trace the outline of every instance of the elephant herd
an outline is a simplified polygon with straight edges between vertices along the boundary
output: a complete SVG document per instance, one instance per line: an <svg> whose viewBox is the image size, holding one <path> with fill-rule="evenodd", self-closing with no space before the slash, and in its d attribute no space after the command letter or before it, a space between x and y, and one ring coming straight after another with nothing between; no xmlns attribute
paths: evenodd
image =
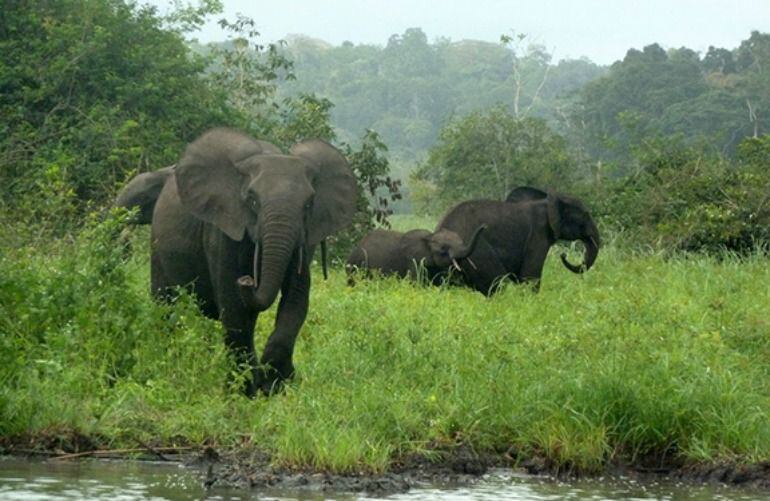
<svg viewBox="0 0 770 501"><path fill-rule="evenodd" d="M204 315L221 321L226 331L226 344L238 365L252 371L243 388L246 395L270 394L295 373L292 361L295 341L309 308L310 266L316 246L321 245L324 275L326 271L325 238L350 225L356 208L357 182L344 156L327 142L315 139L295 144L286 155L276 146L227 127L211 129L189 144L175 165L135 176L118 194L116 206L138 209L133 223L151 225L151 290L156 297L167 300L180 286L194 292ZM484 294L493 294L499 281L505 278L538 286L548 249L558 240L582 240L586 249L583 263L574 266L562 255L564 265L577 274L590 268L597 257L600 241L597 228L583 204L575 198L527 187L514 189L505 201L471 200L458 204L444 215L434 232L415 230L404 233L377 229L364 237L350 254L346 265L351 285L356 277L370 277L372 271L404 277L424 276L436 284L451 268L458 281ZM258 361L252 334L258 314L273 304L281 292L273 330Z"/></svg>

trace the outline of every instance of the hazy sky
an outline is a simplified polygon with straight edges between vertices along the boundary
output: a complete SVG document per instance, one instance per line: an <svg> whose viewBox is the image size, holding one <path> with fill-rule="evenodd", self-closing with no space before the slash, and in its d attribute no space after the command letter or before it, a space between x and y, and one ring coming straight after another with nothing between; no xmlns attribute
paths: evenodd
<svg viewBox="0 0 770 501"><path fill-rule="evenodd" d="M525 33L552 51L556 59L586 56L598 63L607 64L623 57L628 48L640 48L656 41L665 48L685 46L703 53L711 45L733 49L754 30L770 32L770 0L333 0L223 0L225 8L224 16L232 20L237 12L254 18L265 42L274 41L287 35L300 33L338 45L344 41L384 45L391 34L401 34L409 27L421 27L431 41L442 36L452 40L473 39L497 42L502 33ZM225 36L214 21L196 36L203 42L223 40ZM163 8L170 0L149 0Z"/></svg>

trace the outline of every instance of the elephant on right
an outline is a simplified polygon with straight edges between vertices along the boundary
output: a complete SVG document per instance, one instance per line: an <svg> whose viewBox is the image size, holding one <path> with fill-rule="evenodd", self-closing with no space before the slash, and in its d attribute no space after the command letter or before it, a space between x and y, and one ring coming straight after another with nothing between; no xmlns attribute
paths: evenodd
<svg viewBox="0 0 770 501"><path fill-rule="evenodd" d="M585 247L584 261L578 266L569 262L564 254L560 255L564 266L574 273L581 273L591 268L597 257L601 242L597 227L588 210L579 199L563 194L543 191L532 187L520 187L511 191L505 201L486 200L482 199L462 202L449 210L438 223L436 230L444 229L454 231L463 239L469 239L478 225L485 224L487 229L481 236L469 258L477 266L473 267L463 264L462 280L465 284L486 295L494 294L496 284L505 277L519 283L531 283L534 289L538 291L545 260L551 246L558 240L581 240Z"/></svg>

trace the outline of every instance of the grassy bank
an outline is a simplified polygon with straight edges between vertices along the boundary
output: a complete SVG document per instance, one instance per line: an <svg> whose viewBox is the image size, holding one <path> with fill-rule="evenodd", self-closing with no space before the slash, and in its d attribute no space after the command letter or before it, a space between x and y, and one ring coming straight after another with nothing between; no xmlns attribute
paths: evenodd
<svg viewBox="0 0 770 501"><path fill-rule="evenodd" d="M113 243L119 223L93 224L74 240L23 249L4 249L0 258L0 435L6 439L23 434L53 436L75 430L103 447L132 447L139 443L207 443L227 448L246 443L268 450L277 462L341 471L386 469L394 457L466 444L478 451L518 450L520 456L543 455L557 464L595 471L614 458L635 461L650 455L682 458L689 462L732 460L747 462L770 459L770 288L770 265L761 255L746 259L634 255L610 245L600 253L595 269L578 278L550 257L538 296L511 285L491 300L461 288L425 288L394 280L372 281L348 289L343 273L335 269L326 283L315 272L310 311L296 348L297 378L282 395L249 401L225 384L229 367L219 325L201 317L187 298L172 307L155 305L149 298L146 232L136 231L132 253ZM259 317L257 345L263 344L272 324L273 310Z"/></svg>

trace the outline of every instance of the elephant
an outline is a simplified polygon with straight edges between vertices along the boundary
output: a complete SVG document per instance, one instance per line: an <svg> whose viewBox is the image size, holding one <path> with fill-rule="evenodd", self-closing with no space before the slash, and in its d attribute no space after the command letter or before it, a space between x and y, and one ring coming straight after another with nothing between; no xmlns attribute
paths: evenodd
<svg viewBox="0 0 770 501"><path fill-rule="evenodd" d="M443 229L436 232L420 229L402 232L378 229L367 234L351 252L347 260L346 267L349 277L349 282L352 286L352 273L356 270L378 270L384 275L395 275L403 278L408 276L416 279L420 274L420 265L424 266L427 280L435 282L442 273L447 271L452 267L461 271L458 261L467 258L474 248L481 232L486 228L481 224L474 232L467 245L455 232Z"/></svg>
<svg viewBox="0 0 770 501"><path fill-rule="evenodd" d="M486 295L493 294L501 277L507 277L517 283L530 283L535 291L539 290L543 267L550 247L558 240L581 240L585 245L584 262L577 266L568 261L565 254L560 255L564 266L574 273L581 273L591 268L596 260L601 243L597 227L583 203L574 197L525 186L512 190L505 201L487 200L482 199L465 201L451 208L438 223L437 230L447 229L455 232L462 238L469 238L477 226L485 223L488 228L481 236L469 258L476 264L476 268L463 266L463 279L465 284Z"/></svg>
<svg viewBox="0 0 770 501"><path fill-rule="evenodd" d="M192 290L204 315L221 321L226 331L225 342L236 362L251 372L242 390L251 398L259 391L269 395L294 375L293 352L297 336L308 311L311 281L309 267L316 245L321 243L325 272L325 238L351 224L357 197L357 182L344 156L330 144L320 139L312 139L293 145L288 155L269 142L254 139L237 130L214 127L189 144L163 185L153 210L151 230L151 286L154 296L163 299L172 299L177 286ZM255 323L259 313L273 304L280 290L281 294L273 330L258 362L253 337Z"/></svg>
<svg viewBox="0 0 770 501"><path fill-rule="evenodd" d="M167 179L173 172L175 165L171 165L157 170L140 174L134 177L119 193L114 201L114 205L118 207L130 208L138 207L138 212L135 218L131 222L137 224L150 224L152 220L152 216L155 204L162 189Z"/></svg>

